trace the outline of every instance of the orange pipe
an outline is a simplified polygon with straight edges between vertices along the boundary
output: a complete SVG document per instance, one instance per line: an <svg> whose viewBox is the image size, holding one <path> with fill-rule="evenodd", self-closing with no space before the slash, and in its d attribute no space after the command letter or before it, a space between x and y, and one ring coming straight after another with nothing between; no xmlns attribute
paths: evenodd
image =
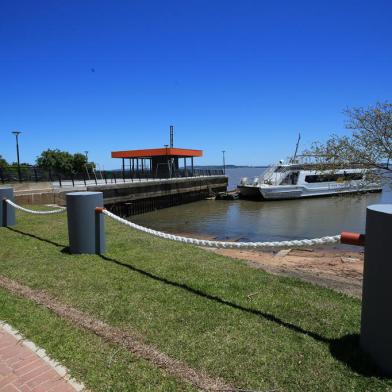
<svg viewBox="0 0 392 392"><path fill-rule="evenodd" d="M346 244L352 245L363 246L365 245L365 235L363 234L351 232L342 232L341 235L341 243Z"/></svg>
<svg viewBox="0 0 392 392"><path fill-rule="evenodd" d="M96 207L95 210L96 213L102 213L105 208L103 207Z"/></svg>

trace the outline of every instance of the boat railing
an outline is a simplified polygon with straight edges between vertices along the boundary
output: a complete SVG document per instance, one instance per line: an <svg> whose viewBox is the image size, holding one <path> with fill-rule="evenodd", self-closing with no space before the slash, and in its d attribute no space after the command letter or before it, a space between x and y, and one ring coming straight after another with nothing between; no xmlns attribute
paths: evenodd
<svg viewBox="0 0 392 392"><path fill-rule="evenodd" d="M277 165L271 165L265 172L260 175L259 179L259 183L262 184L267 184L274 185L273 182L273 176L277 167Z"/></svg>
<svg viewBox="0 0 392 392"><path fill-rule="evenodd" d="M265 172L263 172L260 176L252 178L253 180L246 177L241 178L240 185L248 185L257 186L265 184L266 185L271 185L275 186L279 185L283 181L287 174L290 170L291 167L275 164L268 167Z"/></svg>
<svg viewBox="0 0 392 392"><path fill-rule="evenodd" d="M286 173L291 169L287 166L280 166L281 170L277 171L279 165L271 165L259 178L259 184L263 184L272 185L276 186L280 184L286 175Z"/></svg>

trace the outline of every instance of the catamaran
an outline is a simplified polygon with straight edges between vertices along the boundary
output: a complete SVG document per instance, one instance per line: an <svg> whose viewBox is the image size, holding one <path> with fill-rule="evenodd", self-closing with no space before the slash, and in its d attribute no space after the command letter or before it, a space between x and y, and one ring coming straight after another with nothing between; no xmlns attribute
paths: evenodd
<svg viewBox="0 0 392 392"><path fill-rule="evenodd" d="M382 188L381 184L373 179L373 175L368 175L363 169L357 168L348 168L343 170L331 171L321 171L311 166L294 163L285 164L281 161L278 165L270 166L260 177L256 177L250 184L247 177L242 178L240 183L237 187L241 197L261 198L269 200L302 198L316 196L324 196L345 193L370 192L381 192Z"/></svg>
<svg viewBox="0 0 392 392"><path fill-rule="evenodd" d="M293 199L311 197L335 195L345 193L370 192L382 192L382 183L378 181L374 169L366 169L353 165L343 169L335 170L326 167L322 167L318 164L306 162L310 155L297 156L299 137L294 156L286 163L282 161L275 165L270 166L261 176L254 178L252 182L246 177L241 179L240 183L237 187L241 197L256 198L260 198L270 200Z"/></svg>

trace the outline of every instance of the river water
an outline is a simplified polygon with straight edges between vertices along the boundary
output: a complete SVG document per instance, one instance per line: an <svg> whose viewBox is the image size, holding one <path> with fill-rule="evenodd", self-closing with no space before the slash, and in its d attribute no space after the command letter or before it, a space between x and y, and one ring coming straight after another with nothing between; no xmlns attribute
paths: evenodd
<svg viewBox="0 0 392 392"><path fill-rule="evenodd" d="M349 196L340 195L335 197L316 198L267 202L269 201L237 200L230 201L218 200L205 200L138 215L132 217L133 222L158 230L174 233L181 233L203 237L214 237L220 240L231 239L246 241L273 241L293 239L311 238L337 234L343 231L354 231L363 232L365 227L366 205L382 203L392 203L392 191L387 187L383 192ZM260 174L265 169L255 168L236 168L225 171L229 178L229 189L233 189L242 177L251 178Z"/></svg>

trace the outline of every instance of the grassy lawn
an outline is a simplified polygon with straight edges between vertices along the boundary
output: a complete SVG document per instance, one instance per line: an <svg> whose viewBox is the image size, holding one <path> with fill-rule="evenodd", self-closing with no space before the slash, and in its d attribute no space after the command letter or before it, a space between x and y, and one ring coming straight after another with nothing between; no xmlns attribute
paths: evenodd
<svg viewBox="0 0 392 392"><path fill-rule="evenodd" d="M26 337L45 349L50 356L62 362L70 371L72 376L84 382L91 390L104 392L111 391L196 391L189 386L185 385L152 366L147 362L136 358L126 350L105 342L95 335L78 329L54 315L49 311L38 306L30 301L16 297L0 288L0 319L5 320L20 331Z"/></svg>
<svg viewBox="0 0 392 392"><path fill-rule="evenodd" d="M250 268L240 261L217 255L192 246L165 241L137 232L106 219L107 251L104 257L92 255L69 255L66 250L67 240L66 215L34 216L18 213L18 224L12 229L0 229L0 274L35 288L44 289L61 300L115 326L134 331L148 343L197 369L203 369L213 376L218 376L237 387L257 390L302 391L392 391L392 380L380 378L366 359L357 349L360 315L360 301L332 291L292 279L273 276ZM133 390L181 390L185 387L155 370L149 370L145 362L137 361L130 382L141 383ZM34 306L36 316L24 321L8 312L0 311L0 316L23 331L27 329L30 338L45 347L52 346L51 339L57 340L54 331L41 336L37 325L49 317L47 312ZM90 336L67 325L60 333L81 343L75 345L80 358L88 355ZM79 360L83 369L78 373L78 364L69 359L72 364L71 368L87 382L83 372L85 361ZM9 306L33 306L25 301L8 298ZM63 359L63 350L59 347L53 351L56 358ZM126 361L135 362L123 352L123 367L127 369ZM151 387L145 380L147 371L151 371ZM52 315L54 328L63 323ZM99 369L99 360L96 373L103 374Z"/></svg>

